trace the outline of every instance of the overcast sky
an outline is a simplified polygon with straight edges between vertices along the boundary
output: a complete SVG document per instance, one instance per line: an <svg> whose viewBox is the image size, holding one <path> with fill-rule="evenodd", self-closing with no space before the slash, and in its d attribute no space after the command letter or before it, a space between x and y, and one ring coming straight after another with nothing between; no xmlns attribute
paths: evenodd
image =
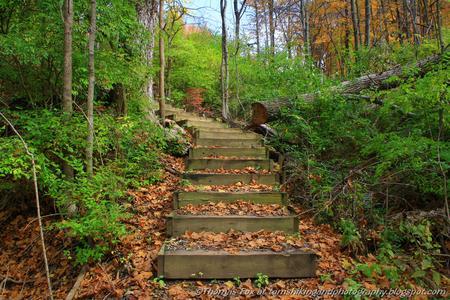
<svg viewBox="0 0 450 300"><path fill-rule="evenodd" d="M206 24L209 28L215 32L219 33L221 29L220 1L221 0L186 0L185 3L186 7L190 9L189 12L190 16L186 17L186 22L190 24ZM228 0L227 11L227 26L230 30L234 23L233 12L233 0ZM248 23L247 16L244 16L242 22L244 26Z"/></svg>

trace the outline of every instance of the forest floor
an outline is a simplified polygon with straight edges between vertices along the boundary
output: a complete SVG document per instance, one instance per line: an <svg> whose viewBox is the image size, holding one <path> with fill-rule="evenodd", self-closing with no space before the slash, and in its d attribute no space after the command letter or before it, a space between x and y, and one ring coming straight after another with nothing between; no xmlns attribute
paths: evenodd
<svg viewBox="0 0 450 300"><path fill-rule="evenodd" d="M156 261L158 253L166 238L165 231L165 217L173 210L172 197L179 184L179 176L165 171L163 182L135 190L128 191L133 201L124 204L131 217L124 220L128 228L128 234L122 238L104 262L89 265L76 294L76 299L243 299L258 297L260 299L304 299L309 297L296 295L276 295L277 292L293 289L313 290L317 289L328 290L348 288L346 278L352 277L355 261L370 263L377 262L374 256L353 258L340 250L340 236L327 225L318 225L313 222L312 217L302 211L301 207L294 205L294 209L300 216L300 237L319 254L317 274L316 278L287 280L270 279L270 284L264 288L258 288L254 281L248 280L242 282L234 281L171 281L157 280ZM40 244L38 225L34 215L10 217L8 223L4 222L0 234L0 299L46 299L48 294ZM73 245L63 232L57 229L46 230L46 238L55 299L64 299L72 288L82 268L74 266L66 251ZM362 287L370 290L378 288L389 288L389 281L382 276L362 281ZM184 169L183 159L166 156L167 164L180 172ZM46 226L51 226L52 217L44 218ZM314 298L331 299L337 297L328 295ZM262 297L257 295L264 291Z"/></svg>

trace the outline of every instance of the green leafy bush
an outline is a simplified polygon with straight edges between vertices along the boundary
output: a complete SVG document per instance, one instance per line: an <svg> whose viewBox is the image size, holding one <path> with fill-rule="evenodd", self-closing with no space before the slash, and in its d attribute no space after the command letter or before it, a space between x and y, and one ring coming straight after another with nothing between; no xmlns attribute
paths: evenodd
<svg viewBox="0 0 450 300"><path fill-rule="evenodd" d="M29 146L36 159L39 185L42 193L55 200L59 211L66 216L65 220L56 225L60 228L66 230L76 243L76 262L82 264L92 260L100 260L113 243L117 242L118 238L125 233L125 227L121 221L125 216L120 203L127 200L126 189L154 183L161 179L161 168L159 156L167 147L163 130L139 115L116 119L109 114L96 114L94 157L96 169L93 177L89 179L84 169L84 150L87 127L84 117L80 114L75 114L70 118L56 111L44 110L9 112L9 116ZM29 185L32 177L30 157L26 154L19 140L4 127L0 132L0 177L2 181L0 189L22 184ZM74 179L66 178L62 171L64 161L74 169Z"/></svg>

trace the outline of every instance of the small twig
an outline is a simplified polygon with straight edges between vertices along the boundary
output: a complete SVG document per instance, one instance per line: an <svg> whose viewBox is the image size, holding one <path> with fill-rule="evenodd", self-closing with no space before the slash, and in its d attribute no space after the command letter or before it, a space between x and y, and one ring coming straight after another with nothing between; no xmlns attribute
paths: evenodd
<svg viewBox="0 0 450 300"><path fill-rule="evenodd" d="M68 294L65 299L68 300L72 300L75 296L86 274L88 269L86 265L82 268L82 269L75 282L75 283L72 288Z"/></svg>
<svg viewBox="0 0 450 300"><path fill-rule="evenodd" d="M20 134L13 125L6 117L4 114L0 112L0 115L11 128L18 137L22 143L27 154L30 156L32 164L33 181L34 183L35 197L37 212L37 216L39 225L40 235L44 261L47 280L47 284L48 286L50 299L53 300L53 295L49 269L47 256L43 228L41 216L39 196L36 167L34 155L29 151L28 146Z"/></svg>
<svg viewBox="0 0 450 300"><path fill-rule="evenodd" d="M35 282L32 280L25 280L23 281L14 279L8 276L6 276L0 275L0 279L2 280L2 283L6 284L8 282L16 284L21 284Z"/></svg>
<svg viewBox="0 0 450 300"><path fill-rule="evenodd" d="M21 231L25 231L32 223L38 220L38 218L36 218L32 220L22 229L21 230ZM62 215L62 213L56 213L47 215L41 217L41 219L48 217L50 217Z"/></svg>

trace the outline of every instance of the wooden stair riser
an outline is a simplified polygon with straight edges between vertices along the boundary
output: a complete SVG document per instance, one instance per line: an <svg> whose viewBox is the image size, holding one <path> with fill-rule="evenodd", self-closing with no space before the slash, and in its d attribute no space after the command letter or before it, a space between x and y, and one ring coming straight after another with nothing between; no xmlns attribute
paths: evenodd
<svg viewBox="0 0 450 300"><path fill-rule="evenodd" d="M246 147L250 148L257 147L261 147L262 145L262 141L257 139L238 139L240 138L234 139L199 139L195 138L194 142L196 146L209 147L213 146L224 147Z"/></svg>
<svg viewBox="0 0 450 300"><path fill-rule="evenodd" d="M262 273L270 278L302 278L315 276L315 272L317 263L317 256L313 253L305 251L299 250L280 252L264 251L250 251L234 253L228 253L224 251L187 250L165 250L163 247L158 256L158 276L162 276L166 279L211 279L256 278L258 273Z"/></svg>
<svg viewBox="0 0 450 300"><path fill-rule="evenodd" d="M195 232L201 232L205 231L212 232L227 232L232 229L234 230L246 232L255 232L260 230L275 231L282 231L288 234L293 234L298 232L299 221L295 215L283 216L268 216L264 217L250 216L210 216L182 215L172 214L167 221L167 234L170 236L178 236L183 235L186 231Z"/></svg>
<svg viewBox="0 0 450 300"><path fill-rule="evenodd" d="M283 192L174 192L174 208L176 209L190 204L195 205L206 204L211 202L215 203L220 202L225 202L232 203L240 200L249 202L255 204L277 204L286 206L288 203L287 194Z"/></svg>
<svg viewBox="0 0 450 300"><path fill-rule="evenodd" d="M183 178L189 181L193 185L225 185L234 184L240 182L244 184L248 184L253 181L259 184L271 185L273 186L279 184L279 179L277 174L266 174L262 175L258 174L211 174L201 173L203 174L184 173Z"/></svg>
<svg viewBox="0 0 450 300"><path fill-rule="evenodd" d="M230 160L222 159L186 159L186 170L222 169L231 170L239 169L243 169L249 167L261 170L273 170L273 163L270 159L262 160L246 160L228 159Z"/></svg>
<svg viewBox="0 0 450 300"><path fill-rule="evenodd" d="M201 147L199 148L191 148L189 151L189 158L197 159L206 157L211 156L237 157L242 157L263 158L268 158L268 153L267 149L263 147L245 148L238 148L240 147L232 148L209 148Z"/></svg>

